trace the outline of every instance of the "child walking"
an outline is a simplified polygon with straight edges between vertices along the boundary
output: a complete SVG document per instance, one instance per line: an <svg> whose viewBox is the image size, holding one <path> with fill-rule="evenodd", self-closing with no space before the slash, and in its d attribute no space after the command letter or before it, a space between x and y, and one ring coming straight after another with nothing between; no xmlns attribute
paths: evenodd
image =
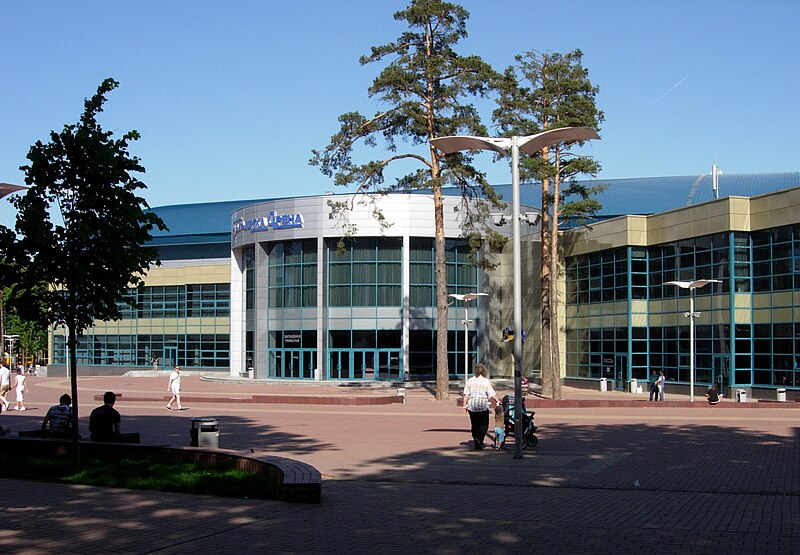
<svg viewBox="0 0 800 555"><path fill-rule="evenodd" d="M498 404L495 408L494 442L493 447L496 450L500 450L504 449L505 439L505 420L503 406Z"/></svg>

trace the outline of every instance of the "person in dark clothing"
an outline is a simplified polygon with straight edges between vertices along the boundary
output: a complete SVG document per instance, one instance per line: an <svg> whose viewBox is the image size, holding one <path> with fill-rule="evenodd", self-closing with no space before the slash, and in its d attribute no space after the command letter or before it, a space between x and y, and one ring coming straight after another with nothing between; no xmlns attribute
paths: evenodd
<svg viewBox="0 0 800 555"><path fill-rule="evenodd" d="M655 370L652 370L649 382L650 388L650 394L649 401L658 401L659 399L658 376Z"/></svg>
<svg viewBox="0 0 800 555"><path fill-rule="evenodd" d="M717 389L717 384L715 384L707 390L706 397L709 404L713 405L718 404L723 396Z"/></svg>
<svg viewBox="0 0 800 555"><path fill-rule="evenodd" d="M104 395L104 404L96 408L91 412L89 420L90 439L93 441L107 441L112 442L120 440L121 432L121 417L119 412L113 408L116 401L116 393L108 391Z"/></svg>

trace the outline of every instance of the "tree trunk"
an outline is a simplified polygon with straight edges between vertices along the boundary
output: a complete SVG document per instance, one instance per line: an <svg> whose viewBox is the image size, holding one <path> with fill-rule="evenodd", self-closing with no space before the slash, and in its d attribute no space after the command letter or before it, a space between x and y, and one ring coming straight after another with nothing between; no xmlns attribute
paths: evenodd
<svg viewBox="0 0 800 555"><path fill-rule="evenodd" d="M551 290L550 259L551 255L550 248L550 227L551 221L549 212L550 192L549 179L542 179L542 208L541 231L541 264L540 268L541 294L541 363L542 393L544 397L552 397L553 391L551 345L552 347L551 330L551 321L550 300ZM543 149L543 157L547 155L547 149Z"/></svg>
<svg viewBox="0 0 800 555"><path fill-rule="evenodd" d="M556 148L556 174L553 181L552 214L552 230L550 236L550 323L550 347L552 386L552 399L561 399L561 380L559 346L558 298L557 288L558 278L558 252L559 238L558 234L560 202L560 188L559 167L560 157Z"/></svg>
<svg viewBox="0 0 800 555"><path fill-rule="evenodd" d="M76 463L80 463L80 445L79 441L80 435L79 424L77 370L77 336L75 319L68 323L69 372L70 376L72 403L71 414L72 432L73 458Z"/></svg>
<svg viewBox="0 0 800 555"><path fill-rule="evenodd" d="M445 400L449 398L448 332L448 307L446 261L444 226L443 196L440 186L434 186L433 190L434 196L435 232L435 276L437 313L436 370L436 400Z"/></svg>

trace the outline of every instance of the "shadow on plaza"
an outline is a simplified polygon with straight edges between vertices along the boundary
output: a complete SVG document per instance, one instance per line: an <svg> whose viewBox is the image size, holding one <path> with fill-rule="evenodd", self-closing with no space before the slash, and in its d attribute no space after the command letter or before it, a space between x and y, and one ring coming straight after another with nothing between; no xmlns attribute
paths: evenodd
<svg viewBox="0 0 800 555"><path fill-rule="evenodd" d="M300 454L314 452L320 450L337 450L337 446L314 436L313 425L300 422L290 426L294 431L287 429L287 424L275 425L260 423L251 419L225 414L214 415L206 411L201 412L190 408L181 412L174 411L161 416L128 415L122 410L122 432L139 432L142 444L179 447L190 446L192 417L210 417L219 419L219 448L246 451L252 449L256 451L269 451L279 456L285 451ZM19 415L2 421L2 425L9 426L14 437L21 430L35 430L40 428L41 420L46 409L28 411L25 416ZM89 439L88 418L83 414L80 419L80 433L84 439Z"/></svg>
<svg viewBox="0 0 800 555"><path fill-rule="evenodd" d="M187 552L191 550L228 552L242 544L268 540L274 552L331 551L348 544L342 537L353 538L357 552L372 552L377 544L408 553L418 541L425 553L468 551L491 536L492 543L482 544L485 553L533 552L525 538L535 537L540 551L600 552L623 536L626 552L652 550L654 533L699 547L708 538L706 521L715 517L715 529L739 540L746 534L754 535L747 523L751 513L757 521L786 513L800 495L798 428L789 436L711 424L620 424L604 421L599 413L597 423L542 425L537 448L524 450L522 460L515 459L512 445L505 451L473 450L467 427L430 425L419 428L428 448L411 447L402 454L388 456L379 452L335 473L340 479L323 486L323 505L300 507L282 502L226 499L215 501L211 510L200 495L195 506L190 496L114 490L113 500L103 488L57 487L41 497L14 501L26 510L3 513L9 535L30 525L30 519L46 522L48 538L90 538L87 544L102 545L104 551L131 551L131 529L137 529L137 551ZM222 417L222 448L243 449L249 444L281 454L342 448L313 437L313 424L302 424L294 431L229 415ZM191 409L186 416L123 416L125 431L141 431L146 444L188 445ZM508 509L525 506L523 529L508 525ZM732 507L727 521L709 509L725 502ZM648 525L646 534L631 533L633 522ZM772 539L790 546L792 534ZM77 551L74 543L62 549L66 552Z"/></svg>
<svg viewBox="0 0 800 555"><path fill-rule="evenodd" d="M123 416L125 431L140 431L142 435L142 442L148 444L159 444L175 446L190 446L191 417L209 416L218 419L219 431L219 447L224 449L241 450L266 450L278 455L285 451L302 454L323 450L338 449L335 445L314 436L311 426L303 423L293 424L290 429L284 424L274 425L257 422L247 418L225 414L218 415L202 413L193 414L192 409L180 413L181 417L176 418L153 416Z"/></svg>
<svg viewBox="0 0 800 555"><path fill-rule="evenodd" d="M585 425L563 424L546 429L541 427L537 433L540 440L538 447L521 450L522 458L517 460L513 436L502 451L487 449L475 452L468 430L464 428L461 442L438 449L417 450L392 457L377 457L364 463L364 467L381 464L380 472L355 474L351 479L387 482L409 482L455 484L479 484L503 486L559 487L715 493L722 494L750 493L772 495L800 495L800 452L797 448L799 427L794 429L794 438L734 427L721 427L710 425L677 425L619 424ZM422 433L452 434L456 430L448 428L427 428Z"/></svg>

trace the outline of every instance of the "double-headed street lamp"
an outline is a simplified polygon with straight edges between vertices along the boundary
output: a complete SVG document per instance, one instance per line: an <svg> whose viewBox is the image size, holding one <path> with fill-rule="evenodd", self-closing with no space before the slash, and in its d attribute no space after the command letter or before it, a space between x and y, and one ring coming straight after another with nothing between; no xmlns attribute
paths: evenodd
<svg viewBox="0 0 800 555"><path fill-rule="evenodd" d="M451 136L432 139L431 144L444 154L451 154L459 151L472 150L489 150L505 156L511 150L512 184L512 239L513 261L513 315L515 332L513 349L514 359L515 403L515 459L523 459L521 443L523 411L522 404L521 378L522 374L522 334L517 330L522 330L521 304L522 300L521 278L519 176L519 150L532 155L551 145L568 141L582 141L600 138L594 129L583 127L564 127L529 136L513 136L509 138L500 138L465 136Z"/></svg>
<svg viewBox="0 0 800 555"><path fill-rule="evenodd" d="M690 349L689 359L690 367L690 402L694 402L694 376L695 372L694 339L694 319L701 314L694 311L694 302L695 290L703 287L710 283L720 283L720 280L712 279L703 279L692 281L669 281L663 285L674 285L684 289L689 289L690 307L689 312L683 313L685 317L689 318L690 322L690 335L689 339Z"/></svg>
<svg viewBox="0 0 800 555"><path fill-rule="evenodd" d="M464 318L463 322L465 331L464 335L465 339L464 348L465 352L464 357L464 364L465 385L468 378L469 362L469 352L468 345L469 347L468 335L469 325L471 322L468 315L468 307L467 303L472 300L482 296L488 296L488 293L476 292L477 293L457 294L451 294L448 296L454 298L457 300L463 301L464 305Z"/></svg>

